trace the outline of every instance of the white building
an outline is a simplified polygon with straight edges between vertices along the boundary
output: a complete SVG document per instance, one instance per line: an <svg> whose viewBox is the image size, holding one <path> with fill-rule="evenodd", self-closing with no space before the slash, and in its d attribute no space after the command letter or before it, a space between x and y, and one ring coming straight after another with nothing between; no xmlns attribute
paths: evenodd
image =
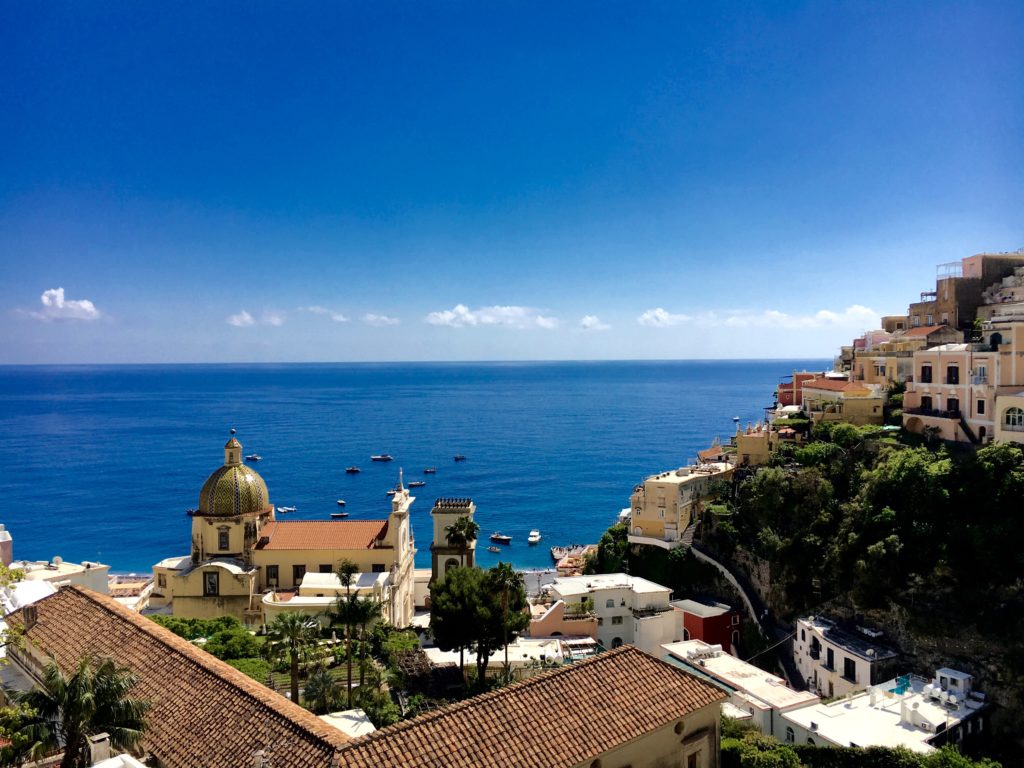
<svg viewBox="0 0 1024 768"><path fill-rule="evenodd" d="M80 564L65 562L60 556L55 556L49 561L13 561L9 568L21 570L25 581L46 581L57 587L69 584L79 585L102 594L109 594L109 576L110 566L96 562L84 561Z"/></svg>
<svg viewBox="0 0 1024 768"><path fill-rule="evenodd" d="M908 675L869 687L866 691L827 705L820 703L787 712L782 715L785 725L782 740L791 743L838 746L860 746L904 747L919 753L928 753L947 743L961 745L981 735L987 728L987 703L984 694L973 691L973 679L969 674L942 667L931 681L921 677Z"/></svg>
<svg viewBox="0 0 1024 768"><path fill-rule="evenodd" d="M660 656L661 645L681 638L681 621L670 605L671 590L645 579L621 573L556 578L552 583L543 587L554 600L561 600L568 604L579 604L585 600L590 603L597 620L597 641L607 649L616 648L624 644L632 644L652 655Z"/></svg>
<svg viewBox="0 0 1024 768"><path fill-rule="evenodd" d="M382 605L387 605L391 599L392 586L389 572L358 573L353 575L352 582L346 590L336 572L326 573L306 572L297 590L269 591L262 597L262 605L265 618L268 625L278 615L285 612L299 612L318 619L322 624L328 621L328 612L334 608L339 598L349 593L360 599L373 599Z"/></svg>
<svg viewBox="0 0 1024 768"><path fill-rule="evenodd" d="M785 737L788 723L782 720L782 713L818 703L820 699L811 692L793 690L787 685L785 680L724 652L720 645L710 645L698 639L662 645L668 661L675 663L700 676L710 679L729 693L729 699L723 703L723 712L731 717L747 720L765 734L772 735L781 740Z"/></svg>
<svg viewBox="0 0 1024 768"><path fill-rule="evenodd" d="M869 685L878 684L894 675L898 652L879 641L883 633L861 627L856 634L839 628L834 621L821 617L811 616L797 619L793 650L794 661L809 688L826 697L842 696L866 689Z"/></svg>

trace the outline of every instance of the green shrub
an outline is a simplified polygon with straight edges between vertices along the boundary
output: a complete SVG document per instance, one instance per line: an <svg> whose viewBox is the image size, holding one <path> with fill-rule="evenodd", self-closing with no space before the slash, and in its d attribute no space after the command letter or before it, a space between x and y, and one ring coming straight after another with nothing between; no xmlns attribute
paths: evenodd
<svg viewBox="0 0 1024 768"><path fill-rule="evenodd" d="M271 670L270 664L265 660L261 658L241 658L227 660L228 664L251 678L264 685L267 683Z"/></svg>
<svg viewBox="0 0 1024 768"><path fill-rule="evenodd" d="M262 643L245 629L235 628L218 631L210 637L203 647L206 651L223 660L240 659L256 657L260 655Z"/></svg>
<svg viewBox="0 0 1024 768"><path fill-rule="evenodd" d="M170 616L155 615L151 617L153 621L181 637L188 640L193 640L204 637L208 638L220 631L236 629L242 629L242 624L236 617L226 616L208 619L185 618Z"/></svg>

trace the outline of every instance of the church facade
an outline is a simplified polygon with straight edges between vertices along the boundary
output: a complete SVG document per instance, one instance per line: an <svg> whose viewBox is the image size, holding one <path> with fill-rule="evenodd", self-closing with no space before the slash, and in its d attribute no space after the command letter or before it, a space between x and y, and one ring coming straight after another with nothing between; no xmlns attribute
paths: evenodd
<svg viewBox="0 0 1024 768"><path fill-rule="evenodd" d="M385 596L384 614L394 626L407 627L413 618L414 564L415 548L409 518L410 504L415 500L400 482L387 517L379 520L277 521L266 484L257 472L242 462L242 445L233 436L224 447L224 465L213 472L201 488L198 508L190 512L192 522L191 553L165 559L154 566L154 589L150 601L151 608L169 608L174 616L206 618L232 614L251 627L265 622L263 597L268 593L297 593L307 573L333 573L343 559L354 561L361 574L374 574L373 581L387 587L378 591Z"/></svg>

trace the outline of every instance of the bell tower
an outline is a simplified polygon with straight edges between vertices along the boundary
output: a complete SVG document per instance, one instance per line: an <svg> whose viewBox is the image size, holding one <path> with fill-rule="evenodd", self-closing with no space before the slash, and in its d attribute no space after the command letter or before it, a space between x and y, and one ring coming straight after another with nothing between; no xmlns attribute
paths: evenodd
<svg viewBox="0 0 1024 768"><path fill-rule="evenodd" d="M470 522L474 522L476 507L471 498L441 498L436 500L435 504L431 511L433 526L433 539L431 545L431 562L432 566L431 583L443 578L448 570L455 567L473 567L475 563L476 538L462 542L450 536L449 531L458 526L461 518L465 518Z"/></svg>

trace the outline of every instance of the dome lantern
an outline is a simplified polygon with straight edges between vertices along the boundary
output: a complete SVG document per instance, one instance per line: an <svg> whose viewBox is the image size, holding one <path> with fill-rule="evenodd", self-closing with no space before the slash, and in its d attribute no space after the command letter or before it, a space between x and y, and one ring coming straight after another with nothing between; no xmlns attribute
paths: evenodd
<svg viewBox="0 0 1024 768"><path fill-rule="evenodd" d="M225 451L225 466L238 466L242 464L242 445L235 437L236 430L233 427L230 431L231 437L224 447Z"/></svg>

